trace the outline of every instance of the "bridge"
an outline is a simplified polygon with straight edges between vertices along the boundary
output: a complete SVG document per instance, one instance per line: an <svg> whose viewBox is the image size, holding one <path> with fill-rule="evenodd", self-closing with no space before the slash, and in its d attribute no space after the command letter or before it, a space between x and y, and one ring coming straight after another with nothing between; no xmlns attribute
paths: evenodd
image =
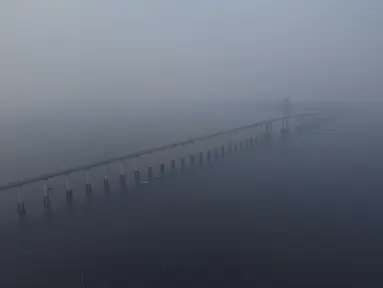
<svg viewBox="0 0 383 288"><path fill-rule="evenodd" d="M90 175L94 179L102 177L103 189L108 193L111 189L111 179L117 174L120 187L125 190L135 186L154 183L156 179L164 177L169 174L174 175L179 171L183 171L190 167L199 167L224 158L228 155L247 149L255 148L259 144L268 142L277 136L286 137L292 132L297 131L306 126L321 121L328 117L318 112L311 112L291 114L291 103L285 98L282 116L243 126L181 141L162 146L123 155L58 171L51 172L29 178L0 185L0 191L9 190L16 194L17 210L20 217L25 217L27 213L26 196L34 191L41 189L43 206L46 211L52 209L51 195L53 191L65 190L65 197L67 205L71 205L75 199L74 194L75 186L79 191L81 185L87 197L91 197L94 185L97 185L95 180L91 182ZM127 169L133 172L126 173Z"/></svg>
<svg viewBox="0 0 383 288"><path fill-rule="evenodd" d="M9 195L1 212L3 221L15 220L21 225L6 225L2 227L0 267L4 267L5 275L0 281L6 287L21 282L28 284L34 281L50 284L45 287L51 287L63 281L71 281L69 287L74 286L83 278L86 284L92 287L102 279L109 281L123 274L133 281L152 278L163 270L164 262L177 272L170 275L185 275L189 271L209 266L217 260L216 267L222 267L222 261L213 259L218 253L210 253L209 262L205 261L205 254L200 256L195 251L217 251L226 256L228 251L251 251L258 248L260 252L254 258L259 262L256 270L261 271L268 260L262 256L267 251L276 251L285 245L280 235L288 227L293 229L302 221L295 221L297 216L311 219L310 225L316 225L310 213L300 213L294 203L301 203L296 194L305 199L312 197L312 192L302 193L308 186L299 186L305 182L301 177L307 166L305 160L300 168L294 169L295 157L312 149L315 156L318 152L316 131L324 131L321 126L332 117L316 111L291 114L286 108L281 116L239 127L107 159L48 173L1 185L1 196ZM242 265L243 258L232 255L228 270L233 271ZM225 273L211 271L213 275L222 277ZM37 265L31 263L37 259L45 264ZM152 268L143 262L160 266ZM201 262L190 265L194 258ZM277 265L283 266L284 261L277 261ZM302 246L292 246L299 251ZM15 199L18 213L13 205ZM315 174L317 170L307 169ZM118 259L125 262L121 266ZM302 225L302 231L308 227Z"/></svg>
<svg viewBox="0 0 383 288"><path fill-rule="evenodd" d="M186 283L220 283L225 284L256 283L260 286L276 286L281 283L325 286L336 274L344 285L374 283L382 279L372 266L380 267L382 263L380 252L383 232L382 225L382 184L380 172L383 168L383 139L370 131L378 131L382 116L381 109L367 109L370 114L349 111L334 121L335 109L326 114L324 108L322 113L312 112L289 114L240 127L75 167L52 172L2 185L0 219L9 223L11 217L20 224L3 226L0 241L0 266L3 272L0 282L2 287L14 287L18 282L28 288L32 282L39 287L109 287L118 286L146 287L153 283L165 283L168 287ZM17 214L13 204L15 197L19 208Z"/></svg>

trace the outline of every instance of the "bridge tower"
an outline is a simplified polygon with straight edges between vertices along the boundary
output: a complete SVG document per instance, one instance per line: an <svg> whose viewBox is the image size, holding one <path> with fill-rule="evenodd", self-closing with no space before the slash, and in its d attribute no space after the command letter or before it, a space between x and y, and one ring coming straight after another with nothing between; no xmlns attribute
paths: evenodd
<svg viewBox="0 0 383 288"><path fill-rule="evenodd" d="M284 98L283 109L283 116L284 118L282 122L282 128L281 130L282 134L286 134L289 133L290 129L290 125L289 121L291 114L291 106L292 106L289 98L285 97L287 98Z"/></svg>

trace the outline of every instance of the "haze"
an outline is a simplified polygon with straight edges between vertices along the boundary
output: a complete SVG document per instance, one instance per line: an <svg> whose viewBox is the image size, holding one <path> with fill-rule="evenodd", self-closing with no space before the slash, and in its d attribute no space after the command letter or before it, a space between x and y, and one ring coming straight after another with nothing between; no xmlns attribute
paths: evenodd
<svg viewBox="0 0 383 288"><path fill-rule="evenodd" d="M162 282L168 287L180 283L221 283L227 286L240 287L254 279L254 287L326 287L330 282L343 284L338 287L381 287L383 228L383 137L380 132L383 124L383 0L50 0L0 0L0 186L10 188L0 192L0 287L83 287L145 287ZM289 97L292 104L289 122L283 116L291 109L283 109L283 97ZM184 143L151 153L136 152L174 143ZM121 161L129 153L140 156ZM87 169L95 162L104 164ZM208 133L215 137L198 137ZM30 177L39 181L26 181Z"/></svg>
<svg viewBox="0 0 383 288"><path fill-rule="evenodd" d="M383 62L382 58L383 44L381 33L383 4L377 0L288 0L189 1L163 0L112 1L68 0L7 0L0 3L0 126L2 137L0 156L2 178L12 180L28 175L92 161L142 148L258 121L270 116L269 112L247 105L248 101L267 100L277 102L288 95L294 103L309 101L379 101L383 88Z"/></svg>
<svg viewBox="0 0 383 288"><path fill-rule="evenodd" d="M383 3L378 0L289 0L189 1L164 0L114 1L36 0L32 1L8 0L0 3L0 52L1 58L0 75L2 107L31 105L42 100L62 105L72 99L102 101L117 98L161 100L217 97L232 98L239 97L278 98L287 95L297 98L320 99L356 99L362 96L377 100L382 90L382 59L383 43L381 34Z"/></svg>

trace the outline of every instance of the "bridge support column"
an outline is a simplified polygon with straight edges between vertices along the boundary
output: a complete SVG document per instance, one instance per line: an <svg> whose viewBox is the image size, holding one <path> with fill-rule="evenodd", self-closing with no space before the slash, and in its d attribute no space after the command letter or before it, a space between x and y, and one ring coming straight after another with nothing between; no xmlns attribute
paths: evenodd
<svg viewBox="0 0 383 288"><path fill-rule="evenodd" d="M171 160L170 167L171 167L171 171L174 172L175 172L176 168L176 160L172 159L174 160Z"/></svg>
<svg viewBox="0 0 383 288"><path fill-rule="evenodd" d="M73 200L73 191L70 185L69 176L68 174L66 177L66 198L68 203L71 203Z"/></svg>
<svg viewBox="0 0 383 288"><path fill-rule="evenodd" d="M107 170L105 166L104 171L104 187L105 191L109 191L110 189L109 178L108 180Z"/></svg>
<svg viewBox="0 0 383 288"><path fill-rule="evenodd" d="M160 164L160 176L163 177L165 173L165 164L161 163L163 164Z"/></svg>
<svg viewBox="0 0 383 288"><path fill-rule="evenodd" d="M282 120L282 125L281 134L284 136L288 134L289 134L290 131L289 126L289 120L290 119L286 118Z"/></svg>
<svg viewBox="0 0 383 288"><path fill-rule="evenodd" d="M140 172L139 170L135 170L134 173L135 184L138 185L140 184Z"/></svg>
<svg viewBox="0 0 383 288"><path fill-rule="evenodd" d="M48 191L47 183L45 182L44 181L43 190L44 208L47 209L50 207L50 199Z"/></svg>
<svg viewBox="0 0 383 288"><path fill-rule="evenodd" d="M22 187L19 187L17 190L17 211L20 217L24 217L26 215L26 211L24 201L22 195Z"/></svg>
<svg viewBox="0 0 383 288"><path fill-rule="evenodd" d="M289 118L291 111L291 103L289 99L287 98L285 98L284 101L283 110L283 114L285 118L282 121L282 127L281 131L282 135L287 135L289 132Z"/></svg>
<svg viewBox="0 0 383 288"><path fill-rule="evenodd" d="M120 166L120 173L119 177L121 186L125 187L126 183L125 179L125 175L123 163L121 161Z"/></svg>
<svg viewBox="0 0 383 288"><path fill-rule="evenodd" d="M182 170L185 169L185 164L186 166L185 162L186 164L185 159L186 158L181 158L180 164L181 162L181 168Z"/></svg>
<svg viewBox="0 0 383 288"><path fill-rule="evenodd" d="M89 196L91 194L92 190L92 189L89 178L89 173L87 170L85 173L85 190L87 195Z"/></svg>
<svg viewBox="0 0 383 288"><path fill-rule="evenodd" d="M148 168L148 182L151 182L153 178L153 168L154 167L150 166Z"/></svg>
<svg viewBox="0 0 383 288"><path fill-rule="evenodd" d="M225 147L223 144L221 147L221 158L224 158L225 156Z"/></svg>
<svg viewBox="0 0 383 288"><path fill-rule="evenodd" d="M194 155L190 155L189 157L190 165L193 166L194 166L195 162L194 164Z"/></svg>
<svg viewBox="0 0 383 288"><path fill-rule="evenodd" d="M25 216L26 212L25 206L24 202L18 202L17 206L18 214L21 216Z"/></svg>
<svg viewBox="0 0 383 288"><path fill-rule="evenodd" d="M265 128L264 136L263 136L265 141L269 140L268 139L267 134L268 136L269 130L269 124L267 121L264 126L265 127L264 130Z"/></svg>
<svg viewBox="0 0 383 288"><path fill-rule="evenodd" d="M265 125L265 136L264 136L266 141L270 140L272 135L271 132L272 134L272 122L266 122Z"/></svg>

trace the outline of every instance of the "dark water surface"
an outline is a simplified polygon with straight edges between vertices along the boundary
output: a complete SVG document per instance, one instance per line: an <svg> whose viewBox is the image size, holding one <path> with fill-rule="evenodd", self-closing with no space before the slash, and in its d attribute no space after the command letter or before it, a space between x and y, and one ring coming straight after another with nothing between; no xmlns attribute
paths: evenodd
<svg viewBox="0 0 383 288"><path fill-rule="evenodd" d="M251 286L266 287L322 287L330 285L337 287L382 287L380 271L383 266L383 182L381 177L383 169L383 136L380 129L383 118L377 108L368 111L356 112L324 126L293 135L287 140L275 140L269 145L263 145L194 171L190 169L182 175L159 180L153 185L127 191L112 190L110 194L65 211L54 213L21 223L18 227L5 229L1 241L2 286L11 287L17 283L38 287L210 287L215 285L231 287Z"/></svg>

